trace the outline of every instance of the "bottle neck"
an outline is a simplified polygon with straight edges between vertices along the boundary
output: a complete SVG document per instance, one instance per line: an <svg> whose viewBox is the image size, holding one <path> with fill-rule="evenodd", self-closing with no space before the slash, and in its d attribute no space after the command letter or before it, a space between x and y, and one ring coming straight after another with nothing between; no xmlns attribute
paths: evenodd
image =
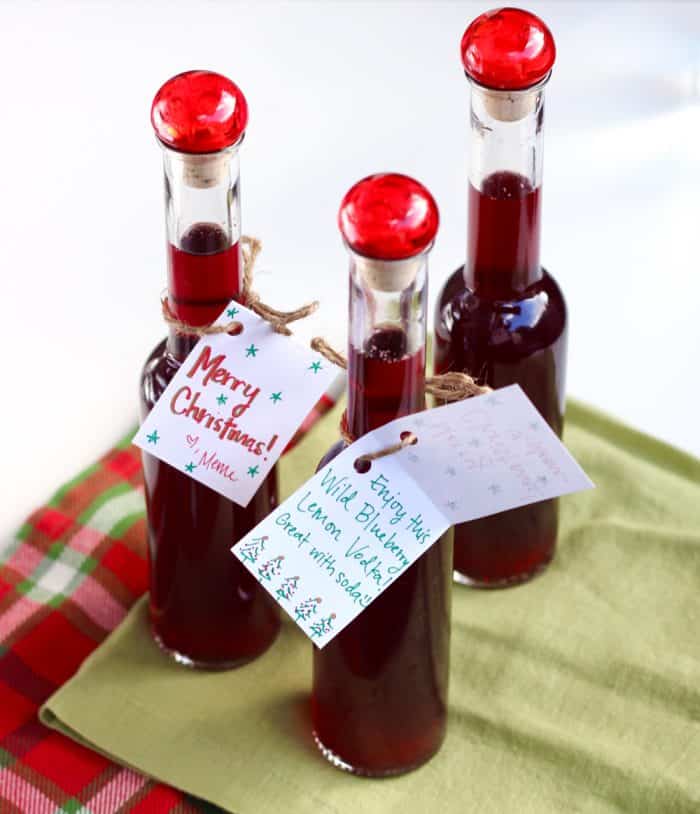
<svg viewBox="0 0 700 814"><path fill-rule="evenodd" d="M239 171L238 147L234 146L218 153L191 155L164 148L168 289L169 307L178 319L192 326L208 325L216 319L231 299L239 297L241 280ZM171 353L182 359L197 342L197 336L177 334L172 330L167 344Z"/></svg>
<svg viewBox="0 0 700 814"><path fill-rule="evenodd" d="M365 258L351 252L350 274L347 423L352 436L358 437L395 419L424 409L426 312L427 296L427 253L403 261L382 261Z"/></svg>
<svg viewBox="0 0 700 814"><path fill-rule="evenodd" d="M539 252L543 147L544 83L523 91L496 91L472 84L471 100L470 161L468 204L468 231L467 260L464 270L466 286L482 297L488 299L511 299L519 296L542 277Z"/></svg>

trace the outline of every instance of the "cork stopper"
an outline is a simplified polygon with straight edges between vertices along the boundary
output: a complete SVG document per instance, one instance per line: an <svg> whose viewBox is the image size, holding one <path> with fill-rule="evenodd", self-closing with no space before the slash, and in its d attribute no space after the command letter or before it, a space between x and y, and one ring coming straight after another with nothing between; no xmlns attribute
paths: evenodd
<svg viewBox="0 0 700 814"><path fill-rule="evenodd" d="M228 150L222 152L201 155L189 154L182 156L183 170L183 180L186 185L193 188L206 189L217 186L227 181L229 176L229 169L231 157Z"/></svg>
<svg viewBox="0 0 700 814"><path fill-rule="evenodd" d="M389 292L399 292L404 290L413 283L422 265L422 260L421 256L404 260L388 261L358 256L355 261L357 271L366 285L376 291Z"/></svg>
<svg viewBox="0 0 700 814"><path fill-rule="evenodd" d="M535 87L520 91L500 91L479 86L478 89L487 112L493 119L504 122L513 122L521 120L535 111L538 103L539 90L546 84L546 79Z"/></svg>

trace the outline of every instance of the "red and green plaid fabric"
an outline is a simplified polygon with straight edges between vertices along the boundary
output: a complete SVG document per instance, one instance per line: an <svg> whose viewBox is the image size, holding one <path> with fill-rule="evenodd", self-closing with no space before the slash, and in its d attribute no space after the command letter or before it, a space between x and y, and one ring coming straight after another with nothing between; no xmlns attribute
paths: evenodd
<svg viewBox="0 0 700 814"><path fill-rule="evenodd" d="M81 814L111 814L116 811L149 814L215 811L211 806L121 766L43 726L36 717L40 705L77 670L83 660L122 619L147 586L143 489L139 452L126 440L56 493L47 505L35 511L9 545L0 545L0 813L43 814L62 812Z"/></svg>

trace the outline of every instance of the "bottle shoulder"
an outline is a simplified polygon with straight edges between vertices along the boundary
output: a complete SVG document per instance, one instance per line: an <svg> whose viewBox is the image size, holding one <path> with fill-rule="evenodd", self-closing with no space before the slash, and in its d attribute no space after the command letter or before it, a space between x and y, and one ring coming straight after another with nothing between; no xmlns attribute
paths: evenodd
<svg viewBox="0 0 700 814"><path fill-rule="evenodd" d="M346 442L341 439L332 445L320 460L315 471L317 472L324 468L329 463L339 455L347 446Z"/></svg>
<svg viewBox="0 0 700 814"><path fill-rule="evenodd" d="M140 400L143 415L147 414L160 397L180 368L181 362L167 351L167 339L163 339L154 349L148 357L141 371L140 384Z"/></svg>
<svg viewBox="0 0 700 814"><path fill-rule="evenodd" d="M520 345L527 336L527 346L532 347L533 342L542 346L551 344L565 333L567 324L567 307L561 288L549 272L542 268L542 278L524 291L520 296L506 300L496 300L484 299L465 285L462 268L458 268L448 279L439 294L436 306L435 322L436 332L441 339L448 340L452 336L466 337L471 335L481 343L504 345L509 344Z"/></svg>

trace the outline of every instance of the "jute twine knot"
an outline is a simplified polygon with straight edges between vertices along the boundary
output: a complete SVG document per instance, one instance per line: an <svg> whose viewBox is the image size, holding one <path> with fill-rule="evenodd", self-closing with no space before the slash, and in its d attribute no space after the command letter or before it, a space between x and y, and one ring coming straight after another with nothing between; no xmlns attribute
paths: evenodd
<svg viewBox="0 0 700 814"><path fill-rule="evenodd" d="M292 331L288 328L288 324L311 315L317 310L319 303L314 301L291 311L280 311L264 303L253 287L255 262L262 249L261 240L243 235L240 240L243 263L243 283L241 293L241 298L244 305L270 324L275 332L286 335L291 335ZM243 328L242 324L236 320L219 325L213 324L201 326L193 326L177 318L170 308L167 297L162 297L161 302L163 318L177 333L201 336L224 333L236 334Z"/></svg>
<svg viewBox="0 0 700 814"><path fill-rule="evenodd" d="M451 371L446 373L427 377L425 383L426 391L441 402L452 402L492 392L491 388L486 385L479 385L474 378L462 372L456 371Z"/></svg>

